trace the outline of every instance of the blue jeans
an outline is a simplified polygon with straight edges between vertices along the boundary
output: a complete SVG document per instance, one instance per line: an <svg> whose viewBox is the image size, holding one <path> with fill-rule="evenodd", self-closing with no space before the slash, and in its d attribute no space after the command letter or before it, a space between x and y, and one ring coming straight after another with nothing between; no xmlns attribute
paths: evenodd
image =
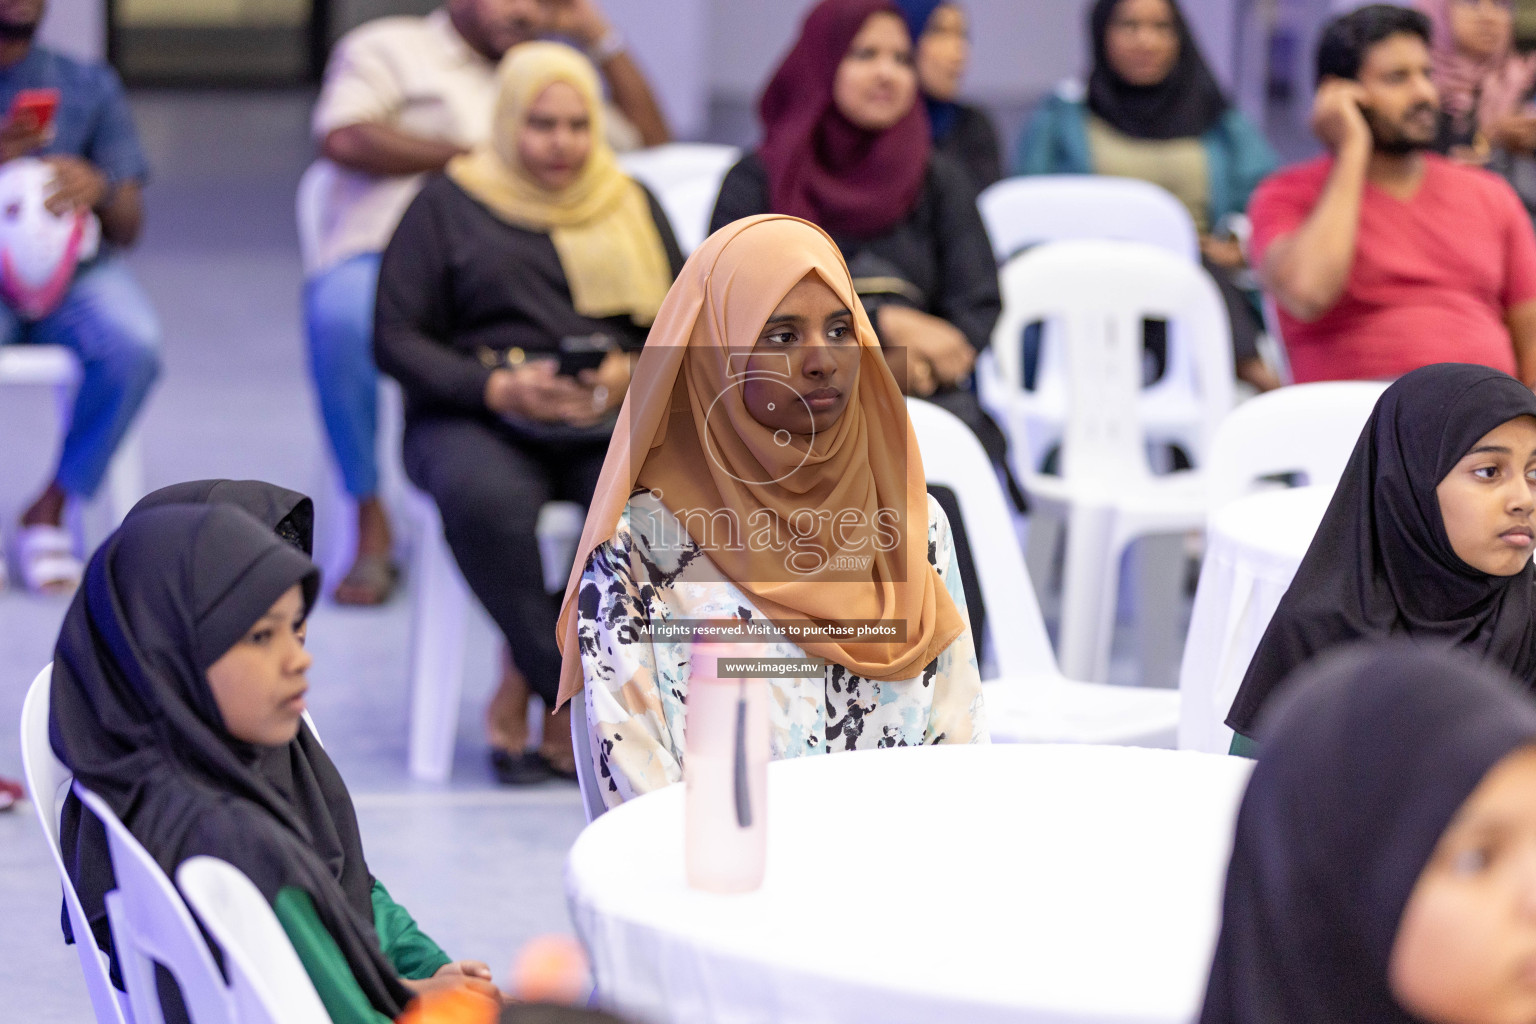
<svg viewBox="0 0 1536 1024"><path fill-rule="evenodd" d="M348 494L359 499L375 496L380 483L376 452L378 375L372 356L374 306L381 253L356 255L306 281L304 307L312 374L326 431Z"/></svg>
<svg viewBox="0 0 1536 1024"><path fill-rule="evenodd" d="M50 344L68 347L81 362L82 374L54 481L70 496L91 498L100 486L110 462L159 373L160 326L147 296L119 256L108 256L80 273L55 311L37 322L24 322L0 304L0 343Z"/></svg>

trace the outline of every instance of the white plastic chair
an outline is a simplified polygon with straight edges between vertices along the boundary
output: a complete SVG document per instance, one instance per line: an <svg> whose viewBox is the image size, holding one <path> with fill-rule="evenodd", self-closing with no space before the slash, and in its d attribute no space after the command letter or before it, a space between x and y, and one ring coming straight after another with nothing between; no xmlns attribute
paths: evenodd
<svg viewBox="0 0 1536 1024"><path fill-rule="evenodd" d="M438 511L430 496L411 487L407 492L406 508L416 524L416 544L410 572L414 581L411 652L411 708L409 742L410 775L419 780L441 782L450 778L462 696L465 655L465 633L472 596L447 545ZM584 521L584 509L572 502L550 502L541 509L537 529L545 588L552 593L563 592Z"/></svg>
<svg viewBox="0 0 1536 1024"><path fill-rule="evenodd" d="M742 155L739 147L719 144L690 142L674 142L620 154L619 161L626 174L640 181L658 195L672 186L688 180L703 178L711 179L717 184Z"/></svg>
<svg viewBox="0 0 1536 1024"><path fill-rule="evenodd" d="M657 198L666 214L683 255L687 256L701 244L709 234L709 225L720 188L721 178L709 176L692 178L665 186L656 191Z"/></svg>
<svg viewBox="0 0 1536 1024"><path fill-rule="evenodd" d="M606 811L592 755L591 742L591 728L589 722L585 688L581 693L572 698L571 724L577 776L588 824Z"/></svg>
<svg viewBox="0 0 1536 1024"><path fill-rule="evenodd" d="M1388 383L1384 381L1332 381L1287 386L1257 396L1232 411L1218 426L1205 467L1212 510L1252 490L1261 478L1286 474L1303 474L1305 484L1334 488L1340 478L1363 427Z"/></svg>
<svg viewBox="0 0 1536 1024"><path fill-rule="evenodd" d="M1078 742L1172 747L1179 717L1179 694L1171 689L1114 686L1067 679L1059 670L1013 529L1009 510L996 475L979 442L962 421L939 407L917 399L907 399L908 413L922 453L927 482L954 490L974 559L998 676L983 683L987 719L994 742Z"/></svg>
<svg viewBox="0 0 1536 1024"><path fill-rule="evenodd" d="M1048 242L1078 239L1135 241L1157 246L1197 264L1199 260L1198 233L1186 208L1166 190L1136 179L1091 175L1049 175L1006 178L984 189L978 197L978 206L1000 265L1027 247Z"/></svg>
<svg viewBox="0 0 1536 1024"><path fill-rule="evenodd" d="M1092 175L1046 175L1008 178L982 191L977 202L999 265L1005 265L1025 249L1050 242L1074 240L1142 241L1198 265L1200 258L1197 229L1186 208L1165 189L1137 179ZM998 364L1019 358L1024 326L1032 321L1011 315L1011 297L1006 277L1003 283L1004 313L994 332L992 345L977 359L976 378L982 402L995 411L1000 401L998 378L1008 379L1009 369ZM1148 436L1160 444L1177 443L1198 463L1200 452L1192 450L1198 439L1199 426L1186 403L1168 400L1166 393L1174 383L1167 376L1142 397ZM1056 433L1037 430L1028 441L1035 467L1060 440L1060 420ZM1017 447L1025 440L1010 434L1010 442Z"/></svg>
<svg viewBox="0 0 1536 1024"><path fill-rule="evenodd" d="M1152 246L1132 242L1070 241L1039 246L1014 260L1001 272L1007 301L994 338L1001 391L992 407L1007 423L1015 469L1036 508L1033 527L1044 515L1068 524L1058 658L1070 678L1106 679L1122 552L1137 537L1199 529L1208 506L1205 483L1198 469L1154 476L1148 463L1146 437L1155 428L1185 421L1192 455L1199 466L1220 421L1233 406L1232 358L1227 313L1215 285L1200 267ZM1142 322L1151 317L1168 323L1167 371L1156 384L1142 388ZM1041 352L1035 389L1026 391L1017 345L996 344L1035 320L1052 327ZM1061 438L1060 476L1040 473L1042 453Z"/></svg>
<svg viewBox="0 0 1536 1024"><path fill-rule="evenodd" d="M62 859L59 836L59 808L66 788L72 781L72 774L54 755L50 745L48 727L52 663L42 669L30 686L22 705L20 739L24 774L30 799L41 826L62 885L64 901L75 940L75 946L98 1024L133 1024L127 994L117 989L110 980L108 956L96 946L93 934Z"/></svg>
<svg viewBox="0 0 1536 1024"><path fill-rule="evenodd" d="M105 825L117 888L105 896L119 968L125 983L136 1024L165 1024L156 983L155 964L161 965L175 978L192 1024L238 1024L233 1001L209 949L178 892L155 861L117 817L102 798L76 782L73 791Z"/></svg>
<svg viewBox="0 0 1536 1024"><path fill-rule="evenodd" d="M62 346L21 344L0 345L0 387L47 387L53 389L61 432L67 427L80 377L79 366L72 353ZM103 505L108 519L103 532L110 531L145 493L142 445L138 428L133 428L124 438L109 464L102 497L97 503ZM82 523L77 517L71 524L82 551L89 546ZM71 508L71 515L77 515L82 510Z"/></svg>
<svg viewBox="0 0 1536 1024"><path fill-rule="evenodd" d="M199 856L183 862L175 872L178 889L223 953L224 968L229 978L228 989L238 1024L331 1024L331 1020L316 990L274 912L255 885L237 868L218 858Z"/></svg>
<svg viewBox="0 0 1536 1024"><path fill-rule="evenodd" d="M322 157L311 163L301 175L296 191L295 206L298 238L303 269L306 279L320 268L321 243L328 228L327 218L332 207L331 198L340 178L340 168Z"/></svg>

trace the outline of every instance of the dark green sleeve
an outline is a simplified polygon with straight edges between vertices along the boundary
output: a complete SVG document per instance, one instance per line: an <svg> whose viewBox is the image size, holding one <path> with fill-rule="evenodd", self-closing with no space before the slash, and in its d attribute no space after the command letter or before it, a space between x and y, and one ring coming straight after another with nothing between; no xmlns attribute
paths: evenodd
<svg viewBox="0 0 1536 1024"><path fill-rule="evenodd" d="M390 1024L390 1018L376 1010L358 984L335 940L321 922L310 895L295 887L286 887L280 890L273 904L273 910L316 989L333 1024Z"/></svg>
<svg viewBox="0 0 1536 1024"><path fill-rule="evenodd" d="M1243 734L1234 732L1233 740L1229 749L1229 754L1253 759L1257 759L1259 748L1256 742Z"/></svg>
<svg viewBox="0 0 1536 1024"><path fill-rule="evenodd" d="M371 892L375 925L383 950L402 978L416 980L431 977L437 970L451 962L451 958L431 939L423 933L407 910L394 901L382 884L375 878Z"/></svg>

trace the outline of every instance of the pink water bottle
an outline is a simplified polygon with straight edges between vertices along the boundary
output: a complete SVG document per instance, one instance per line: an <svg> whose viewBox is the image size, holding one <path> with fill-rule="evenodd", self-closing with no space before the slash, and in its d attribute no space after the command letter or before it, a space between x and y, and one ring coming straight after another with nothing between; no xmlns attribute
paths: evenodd
<svg viewBox="0 0 1536 1024"><path fill-rule="evenodd" d="M685 823L685 870L689 886L719 893L751 892L761 884L766 862L766 770L768 759L768 690L765 678L723 678L719 662L748 662L762 656L763 645L696 641L692 646L684 735Z"/></svg>

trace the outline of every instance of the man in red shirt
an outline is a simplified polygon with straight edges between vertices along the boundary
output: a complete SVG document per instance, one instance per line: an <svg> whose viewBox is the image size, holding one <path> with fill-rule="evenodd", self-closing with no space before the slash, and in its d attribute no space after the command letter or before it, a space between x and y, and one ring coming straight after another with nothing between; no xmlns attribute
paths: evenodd
<svg viewBox="0 0 1536 1024"><path fill-rule="evenodd" d="M1313 131L1329 150L1328 155L1274 174L1257 189L1250 203L1252 261L1277 308L1295 380L1391 378L1428 363L1449 361L1485 364L1513 374L1529 384L1536 380L1536 234L1515 192L1497 175L1425 152L1437 135L1438 96L1429 76L1429 21L1415 10L1376 3L1336 19L1323 29L1317 61L1319 83L1311 117Z"/></svg>

